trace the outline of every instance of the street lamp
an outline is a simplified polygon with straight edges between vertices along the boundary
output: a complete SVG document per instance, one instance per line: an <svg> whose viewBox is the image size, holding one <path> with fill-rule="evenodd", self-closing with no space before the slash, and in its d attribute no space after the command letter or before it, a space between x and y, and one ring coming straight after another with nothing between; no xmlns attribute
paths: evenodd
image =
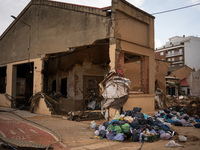
<svg viewBox="0 0 200 150"><path fill-rule="evenodd" d="M25 22L19 20L19 21L29 27L29 37L28 50L28 60L30 64L30 50L31 36L31 26ZM17 18L15 16L11 15L12 18L16 20Z"/></svg>

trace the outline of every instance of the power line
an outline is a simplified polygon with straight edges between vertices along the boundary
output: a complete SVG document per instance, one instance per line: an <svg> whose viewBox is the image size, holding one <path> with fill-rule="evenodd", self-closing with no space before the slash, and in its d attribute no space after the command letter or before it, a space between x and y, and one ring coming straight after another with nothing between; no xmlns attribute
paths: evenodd
<svg viewBox="0 0 200 150"><path fill-rule="evenodd" d="M196 3L198 4L189 5L187 6L174 9L163 11L155 13L152 13L152 15L156 15L165 13L179 10L191 7L195 6L200 5L200 3Z"/></svg>

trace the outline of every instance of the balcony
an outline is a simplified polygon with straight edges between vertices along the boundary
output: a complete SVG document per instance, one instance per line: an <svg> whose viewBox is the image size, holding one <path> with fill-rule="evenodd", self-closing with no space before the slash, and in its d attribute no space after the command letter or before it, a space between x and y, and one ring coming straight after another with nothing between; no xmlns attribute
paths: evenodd
<svg viewBox="0 0 200 150"><path fill-rule="evenodd" d="M183 55L183 52L176 52L174 53L166 54L166 57L171 57L181 55Z"/></svg>
<svg viewBox="0 0 200 150"><path fill-rule="evenodd" d="M171 63L173 64L179 64L183 63L183 60L176 60Z"/></svg>

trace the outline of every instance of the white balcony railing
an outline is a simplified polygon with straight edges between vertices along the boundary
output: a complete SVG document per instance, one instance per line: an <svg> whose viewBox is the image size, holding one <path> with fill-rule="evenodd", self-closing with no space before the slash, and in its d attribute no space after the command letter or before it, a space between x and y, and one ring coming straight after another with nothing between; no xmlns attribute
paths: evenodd
<svg viewBox="0 0 200 150"><path fill-rule="evenodd" d="M183 55L183 52L174 52L176 53L172 53L166 54L166 57L170 57L179 55Z"/></svg>

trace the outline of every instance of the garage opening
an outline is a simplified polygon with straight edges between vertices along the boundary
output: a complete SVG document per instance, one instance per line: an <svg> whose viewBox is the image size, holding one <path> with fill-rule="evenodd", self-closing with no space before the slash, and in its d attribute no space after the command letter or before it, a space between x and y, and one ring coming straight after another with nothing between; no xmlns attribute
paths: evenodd
<svg viewBox="0 0 200 150"><path fill-rule="evenodd" d="M33 69L34 63L25 63L27 64L22 64L15 66L16 72L16 88L14 97L16 98L17 104L17 108L26 109L28 109L30 105L29 100L33 94Z"/></svg>
<svg viewBox="0 0 200 150"><path fill-rule="evenodd" d="M6 67L0 67L0 93L6 93Z"/></svg>

